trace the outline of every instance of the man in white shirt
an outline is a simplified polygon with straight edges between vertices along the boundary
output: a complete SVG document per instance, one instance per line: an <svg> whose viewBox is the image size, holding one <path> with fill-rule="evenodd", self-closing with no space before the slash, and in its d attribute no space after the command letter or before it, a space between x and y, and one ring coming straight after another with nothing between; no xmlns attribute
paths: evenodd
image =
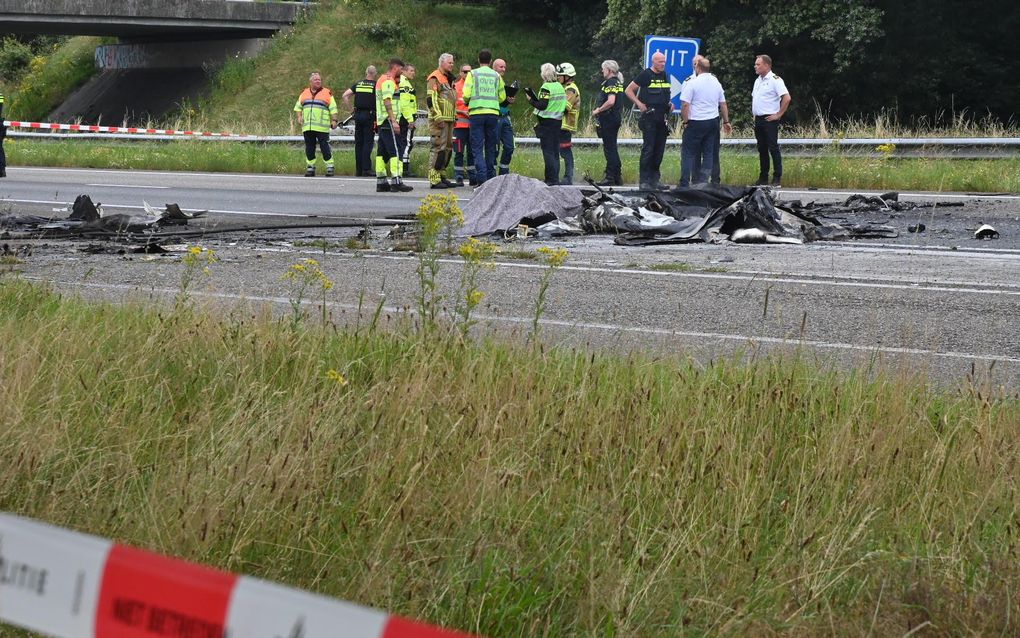
<svg viewBox="0 0 1020 638"><path fill-rule="evenodd" d="M720 116L727 133L731 130L729 115L723 88L716 77L709 72L710 64L709 59L699 55L695 62L695 77L685 82L681 94L681 116L684 127L681 152L681 170L680 187L686 187L692 184L703 184L708 182L713 171L715 145L719 142Z"/></svg>
<svg viewBox="0 0 1020 638"><path fill-rule="evenodd" d="M791 103L791 97L783 80L772 71L772 59L767 55L758 55L755 59L754 67L758 77L755 81L752 93L752 110L754 117L754 129L759 156L760 170L756 186L769 184L770 156L772 161L772 186L780 186L782 175L782 160L778 142L780 121Z"/></svg>

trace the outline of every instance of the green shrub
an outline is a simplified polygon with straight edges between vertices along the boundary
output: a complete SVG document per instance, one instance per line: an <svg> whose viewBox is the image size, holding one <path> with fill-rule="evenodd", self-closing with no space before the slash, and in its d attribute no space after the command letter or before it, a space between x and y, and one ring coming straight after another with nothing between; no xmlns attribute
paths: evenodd
<svg viewBox="0 0 1020 638"><path fill-rule="evenodd" d="M27 71L33 56L31 47L26 43L11 37L6 37L0 45L0 81L11 83L17 82Z"/></svg>

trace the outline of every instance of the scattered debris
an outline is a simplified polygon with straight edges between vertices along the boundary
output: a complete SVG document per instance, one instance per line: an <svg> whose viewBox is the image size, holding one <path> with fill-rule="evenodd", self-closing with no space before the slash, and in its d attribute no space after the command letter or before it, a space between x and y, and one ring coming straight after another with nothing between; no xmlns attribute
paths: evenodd
<svg viewBox="0 0 1020 638"><path fill-rule="evenodd" d="M976 230L974 234L975 239L988 240L997 239L1001 236L998 231L990 225L986 224L981 224Z"/></svg>
<svg viewBox="0 0 1020 638"><path fill-rule="evenodd" d="M918 233L926 231L926 225L922 223L912 224L907 227L908 232L913 233Z"/></svg>
<svg viewBox="0 0 1020 638"><path fill-rule="evenodd" d="M916 204L899 202L898 193L886 193L880 196L851 195L842 205L777 201L775 189L767 188L714 185L696 188L675 188L668 191L622 191L603 190L589 180L592 191L547 186L540 181L515 175L496 177L476 191L465 211L465 222L460 235L500 234L506 238L518 234L522 224L534 228L540 237L548 237L602 233L616 234L615 243L622 245L645 245L696 242L773 243L798 244L811 241L862 238L896 238L900 233L887 224L890 212L915 208ZM868 218L864 213L883 213L881 222Z"/></svg>
<svg viewBox="0 0 1020 638"><path fill-rule="evenodd" d="M203 216L207 211L198 211L193 213L183 212L177 204L167 204L164 211L158 211L143 201L144 215L119 214L103 215L101 204L95 204L86 193L77 197L71 207L71 214L65 220L31 215L0 215L0 229L10 232L22 233L26 237L71 236L98 237L155 232L166 226L186 225L188 221Z"/></svg>

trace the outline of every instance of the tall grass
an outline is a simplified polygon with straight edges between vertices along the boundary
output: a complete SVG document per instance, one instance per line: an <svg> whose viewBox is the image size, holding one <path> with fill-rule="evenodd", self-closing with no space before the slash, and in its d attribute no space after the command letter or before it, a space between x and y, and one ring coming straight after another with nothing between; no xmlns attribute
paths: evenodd
<svg viewBox="0 0 1020 638"><path fill-rule="evenodd" d="M28 71L15 88L5 111L5 118L32 121L45 120L50 111L55 108L75 89L82 85L95 73L94 60L94 49L104 42L102 38L81 36L70 39L56 48L50 55L41 55L33 58Z"/></svg>
<svg viewBox="0 0 1020 638"><path fill-rule="evenodd" d="M681 358L603 354L482 338L476 341L418 332L398 321L393 330L298 325L251 307L216 314L190 304L165 307L87 302L18 281L0 281L0 408L5 430L0 442L0 508L192 559L488 635L901 634L920 627L941 634L1016 634L1020 575L1016 563L1020 402L988 388L966 385L948 394L930 390L920 379L892 376L876 369L838 375L801 359L721 359L703 366Z"/></svg>
<svg viewBox="0 0 1020 638"><path fill-rule="evenodd" d="M85 141L79 140L40 141L10 138L5 144L10 165L47 166L284 174L301 174L305 168L303 148L288 145L224 143L187 140L166 143ZM827 152L815 157L784 157L784 185L792 187L879 189L917 189L941 191L1020 192L1020 158L969 160L938 158L863 157L837 152ZM735 184L753 183L758 174L757 156L725 149L721 156L723 181ZM603 176L605 164L601 148L574 147L577 181L587 172L599 180ZM541 153L535 147L519 147L511 164L514 172L541 179L544 171ZM638 177L638 149L625 147L621 152L624 180L636 184ZM334 154L338 174L353 175L355 166L351 146L335 145ZM664 180L675 184L679 178L679 149L669 148L662 165ZM427 144L420 139L412 156L412 167L417 176L426 174Z"/></svg>

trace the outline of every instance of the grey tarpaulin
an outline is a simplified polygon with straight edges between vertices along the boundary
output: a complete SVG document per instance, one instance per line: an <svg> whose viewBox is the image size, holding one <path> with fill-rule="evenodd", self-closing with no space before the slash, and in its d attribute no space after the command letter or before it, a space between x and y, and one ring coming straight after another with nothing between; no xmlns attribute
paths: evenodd
<svg viewBox="0 0 1020 638"><path fill-rule="evenodd" d="M484 235L512 230L522 223L538 227L539 234L548 237L599 233L616 234L615 242L622 245L731 241L735 242L796 243L864 237L896 237L899 233L892 227L862 218L860 213L903 209L893 192L877 197L853 196L842 204L821 205L777 202L775 190L768 188L713 185L694 188L675 188L668 191L607 191L594 186L589 190L547 186L537 180L510 174L490 181L478 190L465 210L466 221L461 235ZM850 220L839 215L856 217Z"/></svg>
<svg viewBox="0 0 1020 638"><path fill-rule="evenodd" d="M521 223L535 226L553 219L569 218L579 215L582 210L583 196L580 190L568 187L549 187L539 180L515 174L508 174L491 179L475 190L469 202L464 208L465 222L458 234L462 236L486 235L515 228Z"/></svg>

